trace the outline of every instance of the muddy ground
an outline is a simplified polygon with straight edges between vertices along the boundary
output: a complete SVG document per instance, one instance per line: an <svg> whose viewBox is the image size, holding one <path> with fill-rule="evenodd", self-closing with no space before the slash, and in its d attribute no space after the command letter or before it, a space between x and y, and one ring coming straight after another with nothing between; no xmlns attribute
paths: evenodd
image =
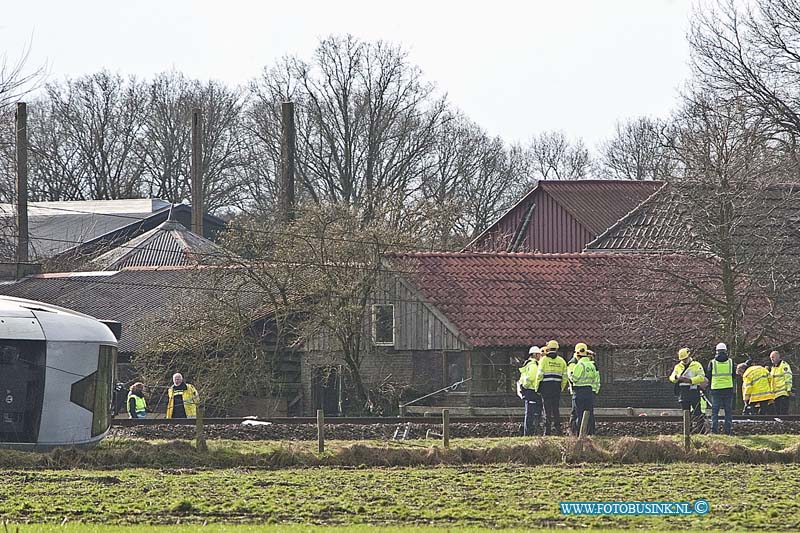
<svg viewBox="0 0 800 533"><path fill-rule="evenodd" d="M253 440L317 440L317 430L314 424L271 424L267 425L205 425L206 437L210 439ZM390 440L396 435L401 438L406 429L406 425L386 424L369 425L331 424L325 427L325 438L331 440ZM632 422L601 422L597 424L597 436L629 436L640 437L660 435L681 434L681 422L637 421ZM189 426L154 425L156 426L112 427L109 436L146 439L191 439L195 437L195 427ZM451 424L450 433L452 438L498 437L517 436L521 435L521 425L517 423L480 422L465 424ZM745 422L733 421L734 435L800 434L800 422ZM407 434L408 439L440 438L435 434L441 432L441 425L411 424Z"/></svg>

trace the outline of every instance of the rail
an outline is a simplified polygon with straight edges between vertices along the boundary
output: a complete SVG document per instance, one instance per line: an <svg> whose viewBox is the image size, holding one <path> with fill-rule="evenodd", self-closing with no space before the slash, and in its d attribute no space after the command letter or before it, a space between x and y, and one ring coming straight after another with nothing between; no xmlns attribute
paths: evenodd
<svg viewBox="0 0 800 533"><path fill-rule="evenodd" d="M442 416L370 417L329 417L325 416L325 425L347 424L358 425L371 425L382 424L393 425L409 423L416 424L442 424ZM247 421L280 425L292 425L309 424L316 425L317 421L315 417L292 417L250 418L238 417L214 418L204 417L204 425L237 425ZM112 426L125 427L148 425L196 425L196 419L169 419L163 418L123 419L112 419ZM682 422L683 416L655 416L641 417L637 416L603 415L594 417L597 422L633 423L652 422ZM508 415L504 416L450 416L450 424L499 423L521 423L523 419L522 415ZM800 415L786 415L778 417L767 415L757 415L751 416L733 415L733 421L742 421L767 422L776 421L795 422L800 421Z"/></svg>

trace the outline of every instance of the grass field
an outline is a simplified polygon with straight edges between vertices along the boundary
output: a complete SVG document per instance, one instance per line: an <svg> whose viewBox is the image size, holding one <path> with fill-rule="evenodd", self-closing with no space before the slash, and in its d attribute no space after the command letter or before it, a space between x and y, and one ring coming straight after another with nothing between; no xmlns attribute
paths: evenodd
<svg viewBox="0 0 800 533"><path fill-rule="evenodd" d="M312 531L311 526L337 526L350 530L364 526L436 528L515 528L522 531L533 527L674 530L800 530L800 505L797 500L797 489L800 485L800 463L742 464L702 464L681 462L633 464L469 464L407 467L325 466L283 468L244 466L237 467L119 468L97 466L53 469L28 467L21 465L0 469L0 511L9 531L98 531L107 526L131 525L130 531L152 531L152 525L204 524L207 531ZM559 501L692 501L702 497L710 502L710 513L685 517L612 516L596 517L561 515ZM728 444L779 450L798 444L796 435L728 439ZM271 443L216 443L209 443L227 454L245 453L256 455L278 445ZM109 443L94 452L105 453L122 443ZM507 445L507 438L487 442L496 447ZM454 446L479 443L455 441Z"/></svg>

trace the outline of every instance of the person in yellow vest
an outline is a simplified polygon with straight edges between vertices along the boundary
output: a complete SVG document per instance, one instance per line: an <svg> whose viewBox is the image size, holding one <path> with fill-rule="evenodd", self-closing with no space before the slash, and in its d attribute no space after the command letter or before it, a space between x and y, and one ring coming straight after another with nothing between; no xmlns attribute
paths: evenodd
<svg viewBox="0 0 800 533"><path fill-rule="evenodd" d="M532 346L529 350L529 357L520 369L520 377L517 384L517 394L524 401L525 411L523 431L523 436L531 436L539 434L542 420L542 397L534 390L538 371L538 362L542 354L541 349L537 346Z"/></svg>
<svg viewBox="0 0 800 533"><path fill-rule="evenodd" d="M580 428L584 416L589 416L588 429L589 436L595 433L594 412L594 398L600 388L600 376L591 357L586 343L578 343L575 347L575 355L578 361L573 368L570 376L573 404L575 408L578 428Z"/></svg>
<svg viewBox="0 0 800 533"><path fill-rule="evenodd" d="M546 346L546 352L539 362L535 391L542 395L545 413L545 426L544 435L558 434L562 434L560 422L559 403L560 396L567 384L567 365L564 359L558 355L559 343L551 339Z"/></svg>
<svg viewBox="0 0 800 533"><path fill-rule="evenodd" d="M786 361L784 361L778 351L772 351L769 356L772 366L770 373L772 380L775 408L775 414L780 415L788 415L790 398L792 393L793 379L792 370Z"/></svg>
<svg viewBox="0 0 800 533"><path fill-rule="evenodd" d="M574 436L577 436L579 431L577 413L577 408L574 399L571 401L571 406L569 422L569 433ZM567 363L567 372L569 392L571 397L573 397L573 390L571 380L572 379L571 375L578 361L578 357L574 354ZM576 345L576 350L577 352L578 345Z"/></svg>
<svg viewBox="0 0 800 533"><path fill-rule="evenodd" d="M705 382L706 378L702 365L698 362L693 360L689 348L681 348L678 353L678 362L675 366L669 380L676 385L678 401L684 411L691 410L695 420L702 420L703 416L700 407L700 395L699 386Z"/></svg>
<svg viewBox="0 0 800 533"><path fill-rule="evenodd" d="M167 418L196 418L196 409L199 398L197 391L193 385L184 382L183 375L176 372L173 376L173 384L168 390Z"/></svg>
<svg viewBox="0 0 800 533"><path fill-rule="evenodd" d="M146 417L147 407L144 395L144 384L140 382L137 382L130 386L126 404L127 406L127 411L131 419L142 419Z"/></svg>
<svg viewBox="0 0 800 533"><path fill-rule="evenodd" d="M742 377L742 394L745 405L750 407L751 414L766 414L768 402L774 399L774 394L772 390L772 381L769 371L761 365L753 365L748 367L747 363L740 363L736 369L736 373Z"/></svg>
<svg viewBox="0 0 800 533"><path fill-rule="evenodd" d="M734 394L734 361L728 357L726 343L717 343L715 350L715 357L709 363L706 370L706 375L710 383L712 424L711 431L715 434L719 432L719 413L722 408L725 413L723 429L725 434L732 435L732 421Z"/></svg>

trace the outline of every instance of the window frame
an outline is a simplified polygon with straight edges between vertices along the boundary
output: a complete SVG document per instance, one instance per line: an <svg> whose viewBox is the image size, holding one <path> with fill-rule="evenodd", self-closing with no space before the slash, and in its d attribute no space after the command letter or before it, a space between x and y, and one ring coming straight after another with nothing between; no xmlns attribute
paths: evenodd
<svg viewBox="0 0 800 533"><path fill-rule="evenodd" d="M372 304L372 341L375 346L395 346L396 342L396 320L395 305L391 302L386 304ZM391 330L391 341L380 341L377 339L378 319L378 310L379 306L383 308L387 307L391 308L391 315L392 319Z"/></svg>

